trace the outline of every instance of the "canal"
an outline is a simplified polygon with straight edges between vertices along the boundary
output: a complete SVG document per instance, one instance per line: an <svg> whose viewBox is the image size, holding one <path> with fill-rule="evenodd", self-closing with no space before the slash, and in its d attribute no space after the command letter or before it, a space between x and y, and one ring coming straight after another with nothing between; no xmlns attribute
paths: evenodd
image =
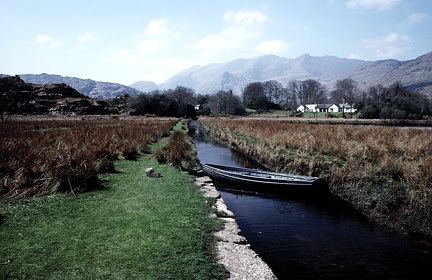
<svg viewBox="0 0 432 280"><path fill-rule="evenodd" d="M215 185L228 207L235 215L237 223L254 251L270 266L279 279L423 279L432 277L432 254L415 247L409 239L369 221L344 201L330 194L322 194L313 197L305 195L289 194L280 195L276 194L246 193L238 190L239 186L215 181ZM203 162L257 168L261 167L242 155L208 139L197 122L191 122L191 134L196 146L198 159Z"/></svg>

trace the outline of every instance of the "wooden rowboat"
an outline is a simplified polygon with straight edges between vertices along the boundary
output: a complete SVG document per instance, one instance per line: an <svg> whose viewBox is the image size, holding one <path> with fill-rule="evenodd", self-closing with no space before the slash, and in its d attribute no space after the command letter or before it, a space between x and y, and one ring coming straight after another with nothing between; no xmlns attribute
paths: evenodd
<svg viewBox="0 0 432 280"><path fill-rule="evenodd" d="M208 163L201 163L204 172L209 176L213 178L237 182L250 185L269 187L271 188L280 187L286 189L289 187L301 187L308 188L326 185L323 179L316 177L305 176L274 172L257 169L251 169L247 168L230 166Z"/></svg>

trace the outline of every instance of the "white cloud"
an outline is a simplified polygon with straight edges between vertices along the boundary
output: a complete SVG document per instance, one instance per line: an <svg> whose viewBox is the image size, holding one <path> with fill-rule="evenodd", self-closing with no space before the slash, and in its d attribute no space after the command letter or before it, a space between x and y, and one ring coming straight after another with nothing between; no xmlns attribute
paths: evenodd
<svg viewBox="0 0 432 280"><path fill-rule="evenodd" d="M234 49L240 47L244 43L249 40L258 37L260 34L260 32L253 30L248 29L242 26L231 26L225 28L219 33L211 34L192 45L192 49L209 50L229 50Z"/></svg>
<svg viewBox="0 0 432 280"><path fill-rule="evenodd" d="M78 41L83 42L96 41L99 39L96 36L96 34L92 32L89 32L78 36Z"/></svg>
<svg viewBox="0 0 432 280"><path fill-rule="evenodd" d="M135 47L138 50L145 53L155 53L160 52L167 49L168 42L178 38L178 34L174 30L170 30L167 26L166 20L162 19L152 19L148 24L145 30L145 35L148 35L144 39L138 42Z"/></svg>
<svg viewBox="0 0 432 280"><path fill-rule="evenodd" d="M63 43L60 41L55 41L55 40L52 36L46 35L39 35L35 37L36 42L37 42L42 45L45 45L49 43L49 45L47 45L51 48L56 48L60 47Z"/></svg>
<svg viewBox="0 0 432 280"><path fill-rule="evenodd" d="M175 26L168 26L167 21L164 19L152 19L148 24L145 30L145 35L155 37L163 38L173 40L171 39L176 39L180 36L179 35L177 31L176 33Z"/></svg>
<svg viewBox="0 0 432 280"><path fill-rule="evenodd" d="M187 47L200 50L208 56L209 54L208 50L232 50L240 47L250 40L258 37L261 35L260 24L267 20L267 16L259 11L252 10L250 11L240 11L236 12L230 11L224 13L223 18L228 24L228 25L218 33L210 34Z"/></svg>
<svg viewBox="0 0 432 280"><path fill-rule="evenodd" d="M54 40L53 37L52 37L48 35L38 35L35 39L38 43L43 44L48 42Z"/></svg>
<svg viewBox="0 0 432 280"><path fill-rule="evenodd" d="M387 46L383 48L381 48L376 50L376 54L378 58L382 59L386 59L395 58L397 57L405 54L405 49L400 47L392 46Z"/></svg>
<svg viewBox="0 0 432 280"><path fill-rule="evenodd" d="M346 6L350 8L355 8L359 7L368 8L370 9L375 8L382 11L391 9L392 8L400 2L402 1L400 0L348 0L350 1L346 1Z"/></svg>
<svg viewBox="0 0 432 280"><path fill-rule="evenodd" d="M158 36L162 36L168 33L168 31L165 20L163 19L152 19L149 23L145 31L147 35Z"/></svg>
<svg viewBox="0 0 432 280"><path fill-rule="evenodd" d="M262 53L269 54L280 54L287 50L289 48L289 44L283 41L279 40L266 40L268 41L263 41L260 43L255 47L255 51Z"/></svg>
<svg viewBox="0 0 432 280"><path fill-rule="evenodd" d="M409 14L408 21L412 23L417 23L422 21L428 17L429 15L426 13L412 13L410 16Z"/></svg>
<svg viewBox="0 0 432 280"><path fill-rule="evenodd" d="M362 44L365 46L369 48L377 48L394 44L402 42L406 42L410 40L408 36L401 35L396 32L392 32L384 36L370 39L366 39L362 40Z"/></svg>
<svg viewBox="0 0 432 280"><path fill-rule="evenodd" d="M375 49L375 53L376 57L380 59L395 58L401 55L405 54L407 49L405 44L411 40L408 36L402 35L396 32L392 32L384 36L370 39L366 39L362 40L362 43L366 48Z"/></svg>

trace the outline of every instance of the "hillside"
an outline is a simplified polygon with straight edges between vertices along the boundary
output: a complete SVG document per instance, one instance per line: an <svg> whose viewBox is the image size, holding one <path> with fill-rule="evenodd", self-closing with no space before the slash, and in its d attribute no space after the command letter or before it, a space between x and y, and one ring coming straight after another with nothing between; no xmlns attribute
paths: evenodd
<svg viewBox="0 0 432 280"><path fill-rule="evenodd" d="M389 85L397 81L399 81L410 90L422 92L432 97L432 52L431 52L412 60L407 61L387 60L377 61L365 67L363 67L352 73L350 77L359 83L360 86L364 88L380 83L384 85Z"/></svg>
<svg viewBox="0 0 432 280"><path fill-rule="evenodd" d="M128 86L130 87L146 93L154 91L159 89L158 88L157 86L154 82L148 81L138 81L140 82L136 82Z"/></svg>
<svg viewBox="0 0 432 280"><path fill-rule="evenodd" d="M345 74L353 72L356 69L370 65L372 62L344 59L331 56L313 57L307 54L305 54L295 59L291 59L270 55L263 56L253 59L238 59L230 62L214 64L210 64L205 66L195 66L176 75L161 84L157 85L162 89L168 89L180 85L192 88L198 93L214 93L220 90L233 90L237 93L240 93L242 88L249 83L257 81L275 80L280 82L285 85L290 81L295 80L314 79L319 81L324 84L329 84Z"/></svg>
<svg viewBox="0 0 432 280"><path fill-rule="evenodd" d="M39 84L58 84L63 83L75 89L79 92L89 97L101 100L112 98L122 95L128 95L132 96L140 93L140 91L134 88L129 87L121 84L115 83L105 82L101 82L88 79L83 79L72 77L66 77L58 75L53 75L42 73L44 74L25 74L19 75L26 83Z"/></svg>
<svg viewBox="0 0 432 280"><path fill-rule="evenodd" d="M432 51L413 60L405 61L392 60L368 61L340 58L332 56L315 57L305 54L294 59L268 55L252 59L239 59L223 63L215 63L203 66L194 66L179 73L162 83L157 85L159 89L171 89L180 85L194 89L196 93L207 94L212 94L222 90L232 90L239 95L243 88L251 82L273 80L279 81L284 85L293 80L300 80L313 79L320 82L331 90L337 80L348 78L354 79L362 90L377 84L388 86L399 81L411 90L425 93L432 97ZM140 82L130 85L135 88Z"/></svg>
<svg viewBox="0 0 432 280"><path fill-rule="evenodd" d="M42 84L44 85L26 83L18 76L0 77L0 114L2 117L4 113L11 114L75 114L79 115L92 114L116 114L123 113L126 108L127 96L121 96L114 99L103 101L90 98L80 93L73 88L63 83L59 84Z"/></svg>

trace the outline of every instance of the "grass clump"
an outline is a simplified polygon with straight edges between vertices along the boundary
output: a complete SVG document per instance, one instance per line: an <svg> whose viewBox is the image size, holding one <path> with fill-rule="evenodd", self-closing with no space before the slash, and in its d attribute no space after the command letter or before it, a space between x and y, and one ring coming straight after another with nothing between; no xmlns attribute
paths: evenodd
<svg viewBox="0 0 432 280"><path fill-rule="evenodd" d="M115 162L116 173L104 174L101 178L104 182L105 189L72 196L60 194L29 199L19 199L13 198L3 199L0 205L0 279L185 279L221 279L226 277L226 270L214 262L211 250L213 237L212 232L221 226L217 219L210 218L211 207L193 183L192 177L169 166L159 164L151 155L145 155L134 161L123 160ZM145 172L146 167L154 167L163 177L157 178L146 177Z"/></svg>
<svg viewBox="0 0 432 280"><path fill-rule="evenodd" d="M183 132L179 131L174 131L168 141L167 145L160 149L155 153L157 160L161 163L166 163L177 168L181 170L189 170L194 168L198 166L198 165L192 141L188 135Z"/></svg>

